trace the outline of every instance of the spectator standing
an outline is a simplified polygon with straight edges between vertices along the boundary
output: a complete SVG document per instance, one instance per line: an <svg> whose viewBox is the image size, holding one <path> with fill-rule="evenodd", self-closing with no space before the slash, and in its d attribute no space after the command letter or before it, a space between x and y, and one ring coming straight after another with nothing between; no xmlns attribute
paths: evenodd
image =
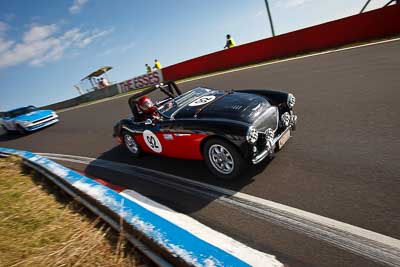
<svg viewBox="0 0 400 267"><path fill-rule="evenodd" d="M145 64L146 69L147 73L151 73L152 72L152 68L147 64Z"/></svg>
<svg viewBox="0 0 400 267"><path fill-rule="evenodd" d="M103 78L98 79L98 88L101 89L105 88L105 87L109 86L109 83L108 82L105 78L101 77Z"/></svg>
<svg viewBox="0 0 400 267"><path fill-rule="evenodd" d="M103 87L108 87L109 85L109 83L107 79L103 77L102 76L101 80Z"/></svg>
<svg viewBox="0 0 400 267"><path fill-rule="evenodd" d="M155 59L155 62L154 69L159 69L160 70L162 68L161 63L157 60L159 59Z"/></svg>
<svg viewBox="0 0 400 267"><path fill-rule="evenodd" d="M100 78L96 79L95 80L95 88L97 89L101 89L102 87L101 86L101 82Z"/></svg>
<svg viewBox="0 0 400 267"><path fill-rule="evenodd" d="M233 38L228 34L227 36L226 34L227 41L226 39L226 44L224 48L231 48L235 46L235 42Z"/></svg>

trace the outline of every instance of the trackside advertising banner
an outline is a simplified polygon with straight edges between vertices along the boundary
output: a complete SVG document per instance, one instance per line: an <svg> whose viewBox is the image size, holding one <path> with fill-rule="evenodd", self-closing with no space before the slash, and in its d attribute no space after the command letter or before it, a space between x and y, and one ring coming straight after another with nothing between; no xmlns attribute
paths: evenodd
<svg viewBox="0 0 400 267"><path fill-rule="evenodd" d="M162 71L160 70L155 70L155 71L124 81L118 84L117 83L119 93L127 92L127 91L135 89L142 88L150 86L163 82L163 78Z"/></svg>

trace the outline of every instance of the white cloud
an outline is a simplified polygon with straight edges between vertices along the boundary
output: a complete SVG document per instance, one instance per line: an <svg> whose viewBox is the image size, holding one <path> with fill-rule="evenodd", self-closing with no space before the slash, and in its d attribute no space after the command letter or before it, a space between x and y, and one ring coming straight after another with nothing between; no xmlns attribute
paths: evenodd
<svg viewBox="0 0 400 267"><path fill-rule="evenodd" d="M50 25L37 25L33 26L26 32L23 35L22 41L18 43L12 40L8 40L0 36L0 68L5 67L13 66L24 63L36 66L40 66L46 63L58 60L63 57L67 50L72 49L84 48L95 40L105 36L111 33L114 29L104 30L100 30L96 29L91 31L83 31L78 28L71 29L63 33L57 35L58 29L57 25L52 24Z"/></svg>
<svg viewBox="0 0 400 267"><path fill-rule="evenodd" d="M101 31L99 30L92 31L94 32L89 36L84 37L80 42L79 41L78 47L82 48L87 46L88 45L93 42L93 40L103 37L107 35L108 35L114 31L114 29L112 28L110 29Z"/></svg>
<svg viewBox="0 0 400 267"><path fill-rule="evenodd" d="M83 7L88 1L89 0L74 0L73 5L69 8L69 12L72 14L75 14L80 12Z"/></svg>
<svg viewBox="0 0 400 267"><path fill-rule="evenodd" d="M295 8L300 6L308 2L313 1L311 0L279 0L275 2L278 7L292 8Z"/></svg>
<svg viewBox="0 0 400 267"><path fill-rule="evenodd" d="M57 31L57 26L54 24L50 24L52 25L35 26L31 27L31 28L28 32L24 33L24 34L23 38L24 42L28 43L41 40L46 38L52 35Z"/></svg>
<svg viewBox="0 0 400 267"><path fill-rule="evenodd" d="M5 51L9 49L14 43L14 42L8 40L4 40L4 39L0 37L0 54Z"/></svg>
<svg viewBox="0 0 400 267"><path fill-rule="evenodd" d="M265 15L266 15L266 11L265 10L262 10L258 11L255 15L255 17L259 17Z"/></svg>
<svg viewBox="0 0 400 267"><path fill-rule="evenodd" d="M136 46L136 43L134 42L130 42L132 43L129 43L121 47L121 52L124 53L131 49L132 48Z"/></svg>
<svg viewBox="0 0 400 267"><path fill-rule="evenodd" d="M130 42L130 43L123 45L119 45L106 50L105 51L98 54L98 56L107 56L111 54L117 53L119 54L123 54L130 50L131 49L136 46L136 43L134 42Z"/></svg>

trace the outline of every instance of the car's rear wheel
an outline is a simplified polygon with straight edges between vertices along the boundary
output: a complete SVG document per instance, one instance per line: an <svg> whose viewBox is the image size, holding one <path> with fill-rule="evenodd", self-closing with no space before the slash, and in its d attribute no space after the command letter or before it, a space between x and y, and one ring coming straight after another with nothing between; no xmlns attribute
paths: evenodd
<svg viewBox="0 0 400 267"><path fill-rule="evenodd" d="M141 152L140 148L138 144L134 138L131 134L127 132L123 132L122 135L123 142L125 146L128 150L134 157L138 157L139 156Z"/></svg>
<svg viewBox="0 0 400 267"><path fill-rule="evenodd" d="M243 158L239 153L236 147L230 143L222 139L218 138L213 138L206 142L203 148L203 156L206 164L210 171L220 179L228 180L232 180L236 178L240 175L242 170L245 166L245 162Z"/></svg>

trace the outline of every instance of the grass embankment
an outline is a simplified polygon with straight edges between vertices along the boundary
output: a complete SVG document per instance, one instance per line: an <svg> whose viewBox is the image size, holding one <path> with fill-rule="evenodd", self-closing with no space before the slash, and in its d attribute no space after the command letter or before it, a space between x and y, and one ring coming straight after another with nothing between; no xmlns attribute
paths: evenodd
<svg viewBox="0 0 400 267"><path fill-rule="evenodd" d="M144 259L117 233L72 199L42 177L29 171L22 167L21 160L17 158L0 159L0 266L137 266L145 264Z"/></svg>

